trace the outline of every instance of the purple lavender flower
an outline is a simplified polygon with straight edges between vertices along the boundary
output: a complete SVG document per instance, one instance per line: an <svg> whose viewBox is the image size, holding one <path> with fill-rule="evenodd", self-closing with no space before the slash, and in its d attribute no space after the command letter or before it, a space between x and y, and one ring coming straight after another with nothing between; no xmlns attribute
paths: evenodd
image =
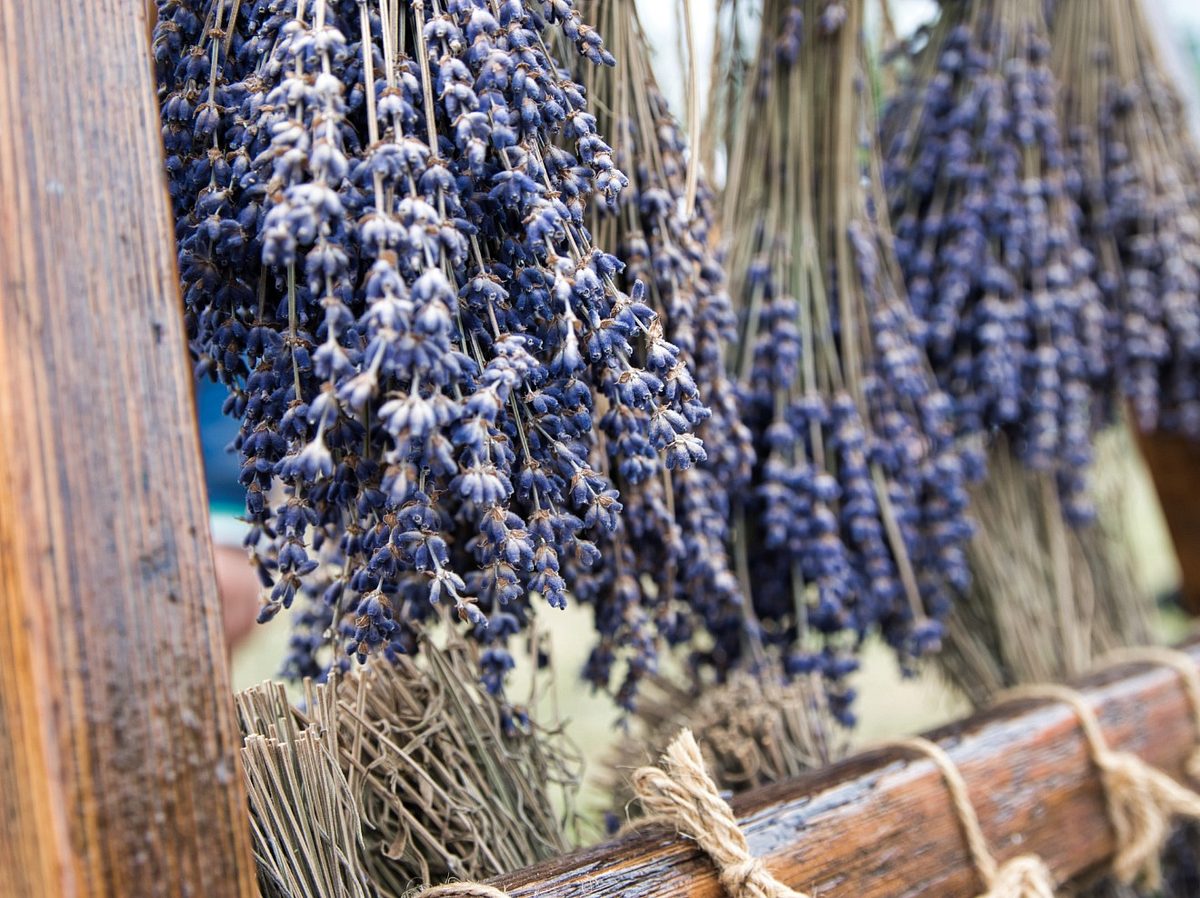
<svg viewBox="0 0 1200 898"><path fill-rule="evenodd" d="M930 39L911 59L911 76L884 116L883 130L888 148L885 170L898 259L918 312L928 327L925 347L942 387L953 397L959 433L982 444L1000 430L1027 467L1056 476L1064 493L1064 505L1076 519L1088 517L1081 474L1090 462L1094 418L1105 415L1109 362L1105 349L1105 311L1092 275L1093 261L1078 232L1079 210L1067 194L1067 174L1059 127L1057 85L1048 63L1048 43L1039 0L991 0L985 3L947 3Z"/></svg>
<svg viewBox="0 0 1200 898"><path fill-rule="evenodd" d="M706 412L660 323L632 285L616 285L622 263L595 245L583 225L590 202L613 203L626 183L577 85L547 49L557 34L593 63L612 65L611 55L568 0L455 0L391 5L353 0L258 0L236 4L161 0L155 39L188 327L198 371L228 386L227 412L239 418L249 544L267 594L264 618L302 598L288 671L303 676L351 658L414 651L420 628L442 616L456 617L486 646L484 680L497 691L511 662L504 643L529 618L534 594L560 608L599 558L594 539L618 527L624 507L607 469L596 467L600 438L621 480L634 483L694 464L705 454L693 431Z"/></svg>
<svg viewBox="0 0 1200 898"><path fill-rule="evenodd" d="M1200 230L1195 204L1200 197L1200 153L1168 78L1160 69L1154 40L1138 2L1060 0L1055 7L1053 33L1075 51L1054 57L1064 93L1065 150L1075 175L1067 185L1079 205L1081 237L1098 262L1097 281L1108 311L1106 352L1113 362L1114 391L1127 399L1136 424L1144 431L1161 429L1200 439Z"/></svg>
<svg viewBox="0 0 1200 898"><path fill-rule="evenodd" d="M588 571L589 588L583 595L595 604L597 620L606 639L593 653L585 674L598 686L607 687L618 661L627 661L617 694L623 703L632 703L639 678L656 667L659 642L678 644L737 611L743 599L729 553L729 494L746 484L754 456L749 433L739 418L735 388L726 370L725 345L735 336L735 321L724 285L724 266L708 246L713 204L707 185L701 185L693 211L687 209L688 146L653 80L650 48L630 0L589 1L586 6L624 62L616 71L582 66L578 74L589 95L598 98L598 128L613 136L614 157L631 182L615 207L593 201L587 221L595 240L617 248L626 266L617 279L618 286L657 316L645 354L645 368L663 381L667 403L649 420L650 451L633 452L628 414L612 410L602 417L608 466L626 509L616 529L597 538L602 560ZM657 450L666 452L666 467L656 462Z"/></svg>

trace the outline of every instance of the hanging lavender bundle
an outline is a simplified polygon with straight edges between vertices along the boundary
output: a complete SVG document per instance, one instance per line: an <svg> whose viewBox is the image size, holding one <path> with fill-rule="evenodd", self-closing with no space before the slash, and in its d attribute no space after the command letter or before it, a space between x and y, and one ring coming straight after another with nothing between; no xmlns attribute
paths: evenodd
<svg viewBox="0 0 1200 898"><path fill-rule="evenodd" d="M648 677L640 690L634 726L621 735L591 779L607 794L610 809L605 815L609 830L615 832L639 810L629 772L654 761L685 727L695 735L708 773L721 791L737 795L752 789L778 783L830 764L849 753L848 732L833 724L823 703L828 696L819 679L786 676L774 664L752 671L738 668L719 684L684 684L662 675Z"/></svg>
<svg viewBox="0 0 1200 898"><path fill-rule="evenodd" d="M753 487L739 501L738 549L746 592L753 597L741 626L717 634L720 652L751 661L759 646L779 646L790 673L818 670L835 683L856 666L846 652L877 629L905 660L937 647L944 615L968 578L963 547L972 529L965 516L969 467L953 442L950 401L938 388L919 348L923 330L911 311L890 251L890 236L877 199L881 189L873 153L874 121L862 60L863 0L766 0L755 74L731 161L726 207L731 293L741 308L743 336L737 370L745 391L745 416L755 435L758 458ZM833 707L848 722L847 693Z"/></svg>
<svg viewBox="0 0 1200 898"><path fill-rule="evenodd" d="M938 658L959 688L981 706L1006 685L1072 678L1086 672L1104 651L1148 637L1151 601L1139 588L1119 532L1121 496L1119 428L1107 437L1109 483L1088 482L1096 431L1110 409L1111 363L1106 348L1106 309L1090 273L1094 263L1079 234L1080 212L1068 190L1070 175L1059 130L1059 101L1041 0L947 2L908 62L907 82L889 107L882 126L889 151L885 171L901 263L916 311L929 323L927 350L943 386L954 395L959 430L987 450L988 476L971 495L980 528L969 549L973 585L951 615L946 649ZM1092 521L1098 496L1100 517L1089 527L1069 527Z"/></svg>
<svg viewBox="0 0 1200 898"><path fill-rule="evenodd" d="M884 117L885 174L899 260L915 311L928 325L926 349L940 383L953 397L959 430L982 444L998 431L1027 468L1056 478L1067 517L1076 523L1090 518L1083 475L1092 457L1093 409L1105 403L1092 397L1107 379L1103 303L1090 275L1092 262L1077 233L1078 210L1067 193L1064 151L1059 132L1056 83L1049 66L1049 48L1040 0L955 1L942 4L941 16L912 62L906 83Z"/></svg>
<svg viewBox="0 0 1200 898"><path fill-rule="evenodd" d="M1159 61L1153 37L1137 0L1058 0L1053 9L1054 66L1063 87L1066 146L1078 180L1072 185L1083 213L1082 234L1098 260L1098 281L1112 316L1111 350L1120 390L1129 401L1137 426L1144 432L1160 429L1200 439L1200 216L1200 154L1185 122L1181 104Z"/></svg>
<svg viewBox="0 0 1200 898"><path fill-rule="evenodd" d="M303 595L288 673L317 676L338 658L413 651L422 620L450 608L484 645L483 680L496 692L513 661L504 642L527 623L533 596L562 608L574 580L599 559L594 536L615 528L623 506L608 476L593 463L601 434L631 484L685 468L704 455L689 420L676 415L679 357L637 287L625 293L615 285L622 263L595 245L583 224L593 196L612 203L625 183L577 85L547 49L542 34L552 30L595 65L614 61L568 0L370 0L160 1L155 43L189 333L199 372L228 385L227 411L243 422L238 440L253 556L267 592L260 619L268 619Z"/></svg>
<svg viewBox="0 0 1200 898"><path fill-rule="evenodd" d="M607 467L626 507L616 529L598 538L602 559L575 587L580 597L594 602L602 639L589 660L587 675L600 686L611 678L616 645L648 642L641 633L661 633L676 644L690 638L696 626L727 617L742 598L729 556L729 493L747 482L753 455L748 432L740 420L734 386L726 371L725 346L737 336L722 265L709 248L712 207L710 191L698 178L679 127L657 87L651 65L652 55L631 0L590 0L580 8L606 36L607 44L623 63L615 68L580 66L579 79L596 105L598 130L611 136L615 159L631 181L616 205L592 202L587 224L598 244L614 248L627 266L616 281L621 289L632 291L639 282L646 286L645 301L661 322L665 338L679 350L676 367L669 375L671 404L655 425L697 429L707 457L693 465L647 477L631 471L618 443L607 441ZM638 681L654 668L652 654L629 664L617 698L630 708Z"/></svg>
<svg viewBox="0 0 1200 898"><path fill-rule="evenodd" d="M1064 90L1063 114L1067 149L1077 178L1071 186L1083 213L1081 232L1098 261L1098 281L1111 314L1110 348L1119 393L1126 399L1134 425L1144 433L1161 431L1194 441L1200 437L1200 216L1200 152L1185 119L1185 112L1159 58L1156 43L1139 0L1055 0L1052 15L1053 65ZM1168 873L1163 895L1195 893L1197 834L1192 826L1178 829L1164 861Z"/></svg>

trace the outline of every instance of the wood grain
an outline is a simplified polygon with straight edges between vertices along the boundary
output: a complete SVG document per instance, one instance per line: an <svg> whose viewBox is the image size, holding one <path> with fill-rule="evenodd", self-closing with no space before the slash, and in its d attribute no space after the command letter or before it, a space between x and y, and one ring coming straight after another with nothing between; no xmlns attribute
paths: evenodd
<svg viewBox="0 0 1200 898"><path fill-rule="evenodd" d="M941 775L928 760L914 759L894 750L879 750L798 779L747 794L733 803L753 854L765 860L772 873L784 883L818 898L971 898L981 892ZM1100 866L1115 850L1099 782L1073 713L1063 706L1024 702L977 716L932 734L950 753L964 775L994 854L1001 860L1033 851L1045 859L1059 879L1071 878ZM711 864L689 843L659 826L492 881L514 898L723 898ZM1160 668L1126 667L1108 672L1083 689L1096 705L1111 746L1132 751L1176 776L1197 740L1192 713L1176 673ZM1192 660L1200 662L1200 648L1191 647Z"/></svg>
<svg viewBox="0 0 1200 898"><path fill-rule="evenodd" d="M70 896L249 896L257 894L215 581L198 442L181 317L143 0L92 0L88 2L0 0L0 895L39 898Z"/></svg>

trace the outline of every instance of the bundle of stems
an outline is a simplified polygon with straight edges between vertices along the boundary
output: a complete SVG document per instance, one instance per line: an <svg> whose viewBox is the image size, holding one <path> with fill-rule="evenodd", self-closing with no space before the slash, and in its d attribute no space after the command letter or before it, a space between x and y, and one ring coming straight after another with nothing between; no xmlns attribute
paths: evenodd
<svg viewBox="0 0 1200 898"><path fill-rule="evenodd" d="M949 615L947 639L937 660L951 682L977 706L984 706L1001 690L1018 684L1065 681L1086 674L1104 654L1116 648L1153 642L1155 611L1154 599L1138 581L1129 544L1129 486L1135 449L1128 428L1113 426L1096 439L1097 458L1088 493L1098 512L1092 525L1076 529L1065 522L1053 476L1026 469L1001 439L989 452L989 477L972 490L972 506L980 526L971 546L972 586Z"/></svg>
<svg viewBox="0 0 1200 898"><path fill-rule="evenodd" d="M1097 262L1099 284L1110 312L1110 352L1116 366L1116 386L1129 405L1135 424L1142 432L1165 431L1193 440L1200 438L1200 185L1200 155L1179 98L1168 77L1140 0L1056 0L1052 7L1053 63L1063 88L1063 112L1068 152L1078 177L1073 187L1081 209L1081 231ZM1168 895L1195 895L1197 831L1186 826L1173 838L1173 849L1164 860Z"/></svg>
<svg viewBox="0 0 1200 898"><path fill-rule="evenodd" d="M907 78L884 118L890 207L897 224L898 252L914 306L928 326L926 349L942 384L954 396L956 424L965 438L986 446L987 479L973 489L972 506L979 527L969 549L973 585L952 611L942 665L969 698L982 705L998 690L1018 683L1056 681L1083 674L1106 649L1147 640L1153 605L1137 585L1123 532L1124 482L1121 452L1131 449L1121 430L1098 437L1098 426L1111 412L1112 352L1106 352L1106 314L1071 184L1072 173L1061 135L1058 87L1050 62L1049 34L1040 0L948 1L909 59ZM1087 478L1098 440L1104 444L1109 480L1090 487Z"/></svg>
<svg viewBox="0 0 1200 898"><path fill-rule="evenodd" d="M255 849L264 890L273 898L328 898L365 895L398 898L415 886L452 878L483 879L523 867L567 850L575 826L574 799L581 767L577 753L557 729L513 733L503 724L503 705L476 683L472 650L456 640L443 649L426 646L419 664L404 656L395 663L376 662L322 685L306 681L304 711L292 706L282 686L270 682L238 694L237 705L246 744L243 755L251 799Z"/></svg>
<svg viewBox="0 0 1200 898"><path fill-rule="evenodd" d="M681 26L692 67L688 80L688 118L693 127L686 139L655 78L652 45L640 22L634 0L586 0L579 10L597 25L621 65L613 69L583 68L577 73L596 109L597 127L610 136L616 162L630 179L615 208L592 204L588 226L595 239L617 248L626 265L620 284L629 291L637 279L646 286L646 297L695 379L711 416L697 429L709 458L684 472L670 472L660 492L654 480L620 487L628 525L617 532L626 543L605 556L622 559L622 574L630 580L627 590L654 589L660 597L681 597L688 605L688 627L677 634L688 639L692 650L688 666L666 665L645 677L628 731L610 758L601 780L620 808L632 797L627 776L633 767L653 760L684 725L696 732L711 772L722 788L738 790L784 778L826 761L836 752L824 690L810 675L791 682L777 663L751 671L732 667L734 655L708 649L708 638L739 627L745 595L730 561L729 497L746 487L755 458L750 433L742 421L735 386L727 368L727 344L738 336L722 259L714 247L714 197L698 152L710 127L726 128L728 109L720 119L706 117L703 133L696 133L699 119L690 1L684 0ZM730 57L717 65L727 95L720 103L732 103L741 68L725 64L742 56L741 13L735 0L726 0L716 53ZM673 526L638 524L667 513ZM653 537L673 530L678 538L665 541Z"/></svg>
<svg viewBox="0 0 1200 898"><path fill-rule="evenodd" d="M363 824L340 761L336 727L318 726L291 706L283 684L265 683L237 696L244 737L242 758L249 799L254 851L262 894L267 898L373 898L376 894L366 870ZM334 689L324 684L309 694L321 717L333 711Z"/></svg>
<svg viewBox="0 0 1200 898"><path fill-rule="evenodd" d="M789 779L847 754L846 731L820 723L829 719L829 712L818 704L826 698L807 678L789 679L775 665L753 672L737 669L721 684L683 686L678 678L660 673L645 679L631 729L613 747L597 777L598 786L612 796L616 822L637 812L630 777L634 770L658 759L683 728L689 728L698 741L708 772L721 790L736 793Z"/></svg>

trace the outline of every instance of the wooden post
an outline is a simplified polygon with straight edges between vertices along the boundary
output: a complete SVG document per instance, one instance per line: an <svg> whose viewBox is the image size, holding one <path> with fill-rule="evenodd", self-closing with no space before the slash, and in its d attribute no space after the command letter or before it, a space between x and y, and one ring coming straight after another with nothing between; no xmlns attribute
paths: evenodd
<svg viewBox="0 0 1200 898"><path fill-rule="evenodd" d="M0 0L0 895L40 898L147 895L246 898L257 895L218 602L179 296L143 0Z"/></svg>
<svg viewBox="0 0 1200 898"><path fill-rule="evenodd" d="M1134 428L1143 457L1151 474L1180 565L1180 604L1191 616L1200 616L1200 442L1174 434L1156 432L1143 435Z"/></svg>
<svg viewBox="0 0 1200 898"><path fill-rule="evenodd" d="M881 749L798 778L749 793L732 803L750 848L784 884L818 898L972 898L985 890L972 865L942 774L928 760L897 749ZM1060 882L1103 867L1116 847L1100 782L1074 712L1061 704L1023 702L980 714L930 735L948 750L965 779L991 849L1000 861L1032 852L1043 858ZM711 862L690 842L660 825L490 881L514 898L725 898ZM1127 666L1093 679L1082 691L1096 709L1111 749L1132 751L1185 783L1183 768L1198 742L1194 715L1176 671L1159 667ZM1200 646L1187 649L1194 662L1200 659Z"/></svg>

